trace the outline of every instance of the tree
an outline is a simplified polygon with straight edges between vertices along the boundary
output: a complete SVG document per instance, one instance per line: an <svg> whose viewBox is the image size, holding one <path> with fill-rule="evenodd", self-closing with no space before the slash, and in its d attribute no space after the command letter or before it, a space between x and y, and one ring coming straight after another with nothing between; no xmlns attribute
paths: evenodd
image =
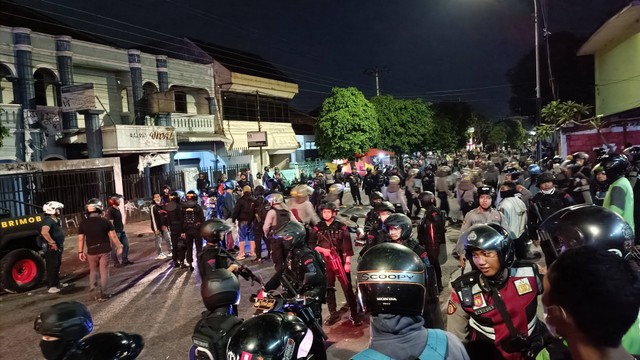
<svg viewBox="0 0 640 360"><path fill-rule="evenodd" d="M508 119L503 121L499 125L504 129L506 136L506 143L513 148L517 148L526 142L527 138L527 132L522 125L521 121L516 119Z"/></svg>
<svg viewBox="0 0 640 360"><path fill-rule="evenodd" d="M572 101L552 101L541 109L541 116L543 123L536 127L536 138L540 140L550 140L555 144L558 131L563 127L571 125L582 125L596 130L604 144L608 143L601 132L604 125L599 117L591 116L592 106Z"/></svg>
<svg viewBox="0 0 640 360"><path fill-rule="evenodd" d="M507 138L507 133L504 126L500 125L496 125L491 131L488 136L487 139L487 144L492 145L497 148L501 146L506 142Z"/></svg>
<svg viewBox="0 0 640 360"><path fill-rule="evenodd" d="M420 99L410 100L401 100L395 99L391 96L384 95L372 98L371 103L375 106L378 117L378 121L381 135L379 140L378 147L384 149L393 151L399 154L408 154L418 151L425 150L428 145L430 135L433 124L433 113L429 104Z"/></svg>
<svg viewBox="0 0 640 360"><path fill-rule="evenodd" d="M352 158L355 153L363 153L378 143L379 127L375 108L358 89L352 87L348 88L336 88L332 89L331 95L324 100L316 129L316 143L321 157L328 159L337 159Z"/></svg>
<svg viewBox="0 0 640 360"><path fill-rule="evenodd" d="M470 105L465 102L441 102L433 105L438 120L434 126L437 130L443 127L445 122L449 122L451 126L455 143L454 149L460 149L465 147L467 141L467 137L466 133L471 124L474 117L474 114ZM439 130L438 133L442 133Z"/></svg>
<svg viewBox="0 0 640 360"><path fill-rule="evenodd" d="M486 144L487 142L488 136L495 124L483 115L475 114L471 122L471 125L474 129L473 137L474 137L476 143L481 143Z"/></svg>
<svg viewBox="0 0 640 360"><path fill-rule="evenodd" d="M440 118L436 115L434 119L434 126L432 126L429 136L429 140L427 142L429 149L437 150L446 153L450 153L460 149L458 145L459 141L459 137L456 133L452 123L447 119Z"/></svg>

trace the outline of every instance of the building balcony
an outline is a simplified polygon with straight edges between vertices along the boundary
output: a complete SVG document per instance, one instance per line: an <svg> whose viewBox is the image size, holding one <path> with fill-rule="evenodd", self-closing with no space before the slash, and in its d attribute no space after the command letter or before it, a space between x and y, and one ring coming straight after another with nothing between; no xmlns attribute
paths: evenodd
<svg viewBox="0 0 640 360"><path fill-rule="evenodd" d="M171 114L171 124L176 132L178 142L200 142L215 141L230 142L231 140L226 138L222 129L219 123L217 123L215 115L204 115L200 114L196 115L178 114Z"/></svg>

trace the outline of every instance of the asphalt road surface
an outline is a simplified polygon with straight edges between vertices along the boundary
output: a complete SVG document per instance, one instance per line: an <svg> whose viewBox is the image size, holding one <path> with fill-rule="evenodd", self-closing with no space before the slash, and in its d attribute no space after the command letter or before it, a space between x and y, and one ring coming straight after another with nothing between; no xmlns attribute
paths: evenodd
<svg viewBox="0 0 640 360"><path fill-rule="evenodd" d="M145 347L139 359L185 359L190 346L193 328L204 310L199 291L201 280L197 273L182 269L173 269L170 259L156 260L154 241L148 221L125 225L130 242L129 258L136 264L120 268L110 268L110 290L115 296L106 302L98 302L88 299L88 265L77 259L77 237L66 238L61 273L64 282L71 284L58 294L48 294L45 286L28 293L16 294L0 293L0 359L35 359L42 358L39 347L39 336L33 329L34 319L41 311L58 302L74 300L85 303L92 313L95 327L93 333L115 331L138 333L144 337ZM323 326L329 337L327 344L328 359L347 359L367 346L369 339L368 321L356 328L348 319L348 312L343 315L343 320L331 327ZM241 290L240 317L246 319L254 313L248 296L258 291L259 287L241 279ZM271 263L254 264L245 259L246 264L257 274L267 280L274 271ZM451 258L443 267L443 280L447 281L452 273L457 276L457 261ZM459 233L459 226L449 227L447 247L450 254ZM450 289L446 287L441 296L441 304L445 308ZM346 205L350 205L351 197L348 193L344 198ZM344 296L338 291L338 302L344 304ZM326 306L322 316L329 316ZM451 198L452 209L458 208Z"/></svg>

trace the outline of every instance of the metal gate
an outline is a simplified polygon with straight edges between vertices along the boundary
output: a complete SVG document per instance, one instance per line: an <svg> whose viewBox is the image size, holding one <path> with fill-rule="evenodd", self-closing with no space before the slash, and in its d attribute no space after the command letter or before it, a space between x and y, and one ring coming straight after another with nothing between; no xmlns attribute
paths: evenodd
<svg viewBox="0 0 640 360"><path fill-rule="evenodd" d="M107 197L115 193L115 181L112 168L99 169L66 171L54 172L18 173L14 175L0 175L0 210L13 216L21 216L41 212L41 209L30 205L40 206L49 201L58 201L65 205L64 213L83 213L85 203L92 198L97 198L106 201Z"/></svg>

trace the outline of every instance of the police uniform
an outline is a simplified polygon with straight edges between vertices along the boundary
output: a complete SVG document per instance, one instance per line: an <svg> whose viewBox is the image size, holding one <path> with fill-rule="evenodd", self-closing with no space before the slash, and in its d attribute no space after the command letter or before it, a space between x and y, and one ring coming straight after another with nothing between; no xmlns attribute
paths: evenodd
<svg viewBox="0 0 640 360"><path fill-rule="evenodd" d="M517 263L512 267L507 269L508 277L501 285L493 286L477 269L461 276L452 282L453 290L448 304L447 313L448 317L447 330L453 333L461 339L468 341L467 347L470 357L474 359L474 351L484 351L481 359L502 358L509 360L525 359L521 352L508 353L505 349L513 336L499 309L496 299L495 291L497 291L509 314L515 330L526 338L538 338L546 329L536 316L537 304L537 296L543 293L542 278L535 264ZM497 350L492 357L487 353L487 349ZM526 347L520 351L527 351Z"/></svg>
<svg viewBox="0 0 640 360"><path fill-rule="evenodd" d="M466 230L473 225L478 224L496 224L506 229L508 226L506 219L501 212L492 207L487 210L486 211L479 207L471 210L465 215L463 223L460 230L461 234L465 233ZM456 244L456 251L460 256L464 255L464 246L462 234Z"/></svg>
<svg viewBox="0 0 640 360"><path fill-rule="evenodd" d="M345 265L345 256L353 256L354 253L348 228L342 223L334 219L329 225L325 220L313 227L309 237L309 244L312 249L318 246L327 249L335 248L343 267ZM323 256L326 265L327 291L327 304L331 314L335 313L337 309L335 294L335 282L338 275L331 265L331 258ZM345 282L338 277L340 284L353 317L357 316L357 306L355 294L351 286L350 274L347 273L347 281Z"/></svg>
<svg viewBox="0 0 640 360"><path fill-rule="evenodd" d="M386 236L382 230L383 225L378 213L372 209L372 210L368 212L365 219L364 230L366 238L365 239L365 245L361 251L359 256L362 256L367 250L376 245L385 241Z"/></svg>

